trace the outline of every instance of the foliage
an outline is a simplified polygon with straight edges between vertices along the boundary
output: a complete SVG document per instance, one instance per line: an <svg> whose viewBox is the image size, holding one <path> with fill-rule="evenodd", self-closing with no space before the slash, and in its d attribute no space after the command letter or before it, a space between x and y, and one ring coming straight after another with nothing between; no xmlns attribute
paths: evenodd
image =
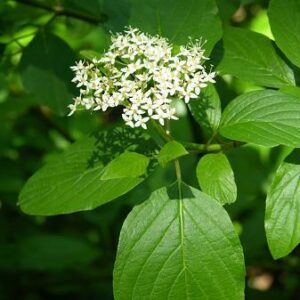
<svg viewBox="0 0 300 300"><path fill-rule="evenodd" d="M234 178L234 174L232 170L231 166L226 156L220 152L216 154L206 154L200 159L196 169L197 178L202 191L206 193L223 204L228 204L232 203L236 201L237 193L237 189L236 184Z"/></svg>
<svg viewBox="0 0 300 300"><path fill-rule="evenodd" d="M298 299L300 282L299 275L300 259L298 245L300 241L299 214L300 83L299 1L268 0L203 0L199 1L171 0L91 0L87 1L71 0L11 0L0 3L0 119L2 126L0 133L0 253L0 299L48 299L59 298L90 299L245 299ZM65 116L75 94L70 67L76 60L98 58L110 45L111 32L122 31L128 24L148 33L169 38L175 51L190 40L206 40L205 55L211 57L205 67L218 71L217 81L201 91L199 97L185 105L183 101L174 101L179 120L173 120L162 126L153 119L146 129L125 127L119 107L102 113L79 111L71 117Z"/></svg>
<svg viewBox="0 0 300 300"><path fill-rule="evenodd" d="M156 299L187 299L195 297L200 299L208 297L218 299L239 299L243 298L244 278L243 256L241 247L236 234L228 216L220 204L203 193L180 182L176 182L170 187L157 190L142 204L134 208L127 218L122 228L114 272L115 299L143 298Z"/></svg>

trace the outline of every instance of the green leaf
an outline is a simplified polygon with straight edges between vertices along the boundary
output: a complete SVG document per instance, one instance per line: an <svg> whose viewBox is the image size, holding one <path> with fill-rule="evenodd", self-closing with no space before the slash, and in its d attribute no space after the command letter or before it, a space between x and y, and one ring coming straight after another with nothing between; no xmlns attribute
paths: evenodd
<svg viewBox="0 0 300 300"><path fill-rule="evenodd" d="M219 96L213 84L209 84L206 88L202 90L199 99L193 99L189 104L189 108L193 116L203 129L207 131L208 135L211 135L218 129L221 118L221 104Z"/></svg>
<svg viewBox="0 0 300 300"><path fill-rule="evenodd" d="M136 178L141 176L146 173L149 162L149 158L141 154L133 152L125 152L110 162L106 167L100 180L105 180L122 178L131 177Z"/></svg>
<svg viewBox="0 0 300 300"><path fill-rule="evenodd" d="M243 299L244 289L244 273L243 252L232 224L226 212L218 202L201 192L191 187L181 184L178 188L177 183L169 188L162 188L154 192L148 200L134 208L125 221L121 231L114 273L114 292L116 300L139 299L164 299L181 300L198 299L239 300Z"/></svg>
<svg viewBox="0 0 300 300"><path fill-rule="evenodd" d="M267 196L266 205L265 224L265 228L269 247L273 257L276 259L286 256L300 243L300 224L299 220L300 202L300 190L299 186L300 178L300 166L288 163L283 163L277 171Z"/></svg>
<svg viewBox="0 0 300 300"><path fill-rule="evenodd" d="M233 100L226 108L223 114L220 129L221 135L230 139L257 144L264 146L272 147L280 144L292 147L300 147L300 100L294 96L271 90L264 90L262 91L256 91L244 94Z"/></svg>
<svg viewBox="0 0 300 300"><path fill-rule="evenodd" d="M280 0L272 0L270 3L268 13L272 32L275 38L275 42L280 48L294 64L300 67L300 25L299 21L300 17L300 4L299 0L289 0L288 2Z"/></svg>
<svg viewBox="0 0 300 300"><path fill-rule="evenodd" d="M196 172L199 184L203 192L204 192L211 196L222 204L226 204L235 202L237 195L237 189L234 177L234 173L226 156L221 153L216 154L208 154L202 157L199 162L197 166Z"/></svg>
<svg viewBox="0 0 300 300"><path fill-rule="evenodd" d="M130 6L131 8L130 1L132 0L113 0L115 1L107 0L102 0L103 4L103 8L105 13L108 17L105 25L110 30L117 32L123 31L125 26L128 26L128 22L130 15Z"/></svg>
<svg viewBox="0 0 300 300"><path fill-rule="evenodd" d="M184 147L183 145L176 141L171 141L167 143L166 143L160 151L157 156L157 159L159 163L162 167L164 167L168 164L167 163L180 157L188 154L188 152Z"/></svg>
<svg viewBox="0 0 300 300"><path fill-rule="evenodd" d="M124 194L143 181L141 177L142 171L146 170L147 158L137 153L131 153L121 154L126 150L141 152L145 154L153 149L151 141L139 131L119 128L106 131L101 131L89 136L81 141L75 143L65 152L49 162L29 179L20 194L19 201L22 210L26 213L36 215L52 215L68 213L85 210L90 210L114 199ZM142 163L142 166L137 168L132 160L133 158ZM124 178L125 174L124 165L127 164L127 172L128 176ZM116 170L116 166L122 167L122 170ZM122 154L112 162L110 161Z"/></svg>
<svg viewBox="0 0 300 300"><path fill-rule="evenodd" d="M47 105L57 113L64 116L68 110L67 106L71 103L74 96L75 87L71 82L73 75L69 67L73 65L76 59L75 55L71 48L60 38L50 33L42 32L36 35L36 36L24 50L21 61L20 66L21 75L24 86L26 90L34 95L37 104Z"/></svg>
<svg viewBox="0 0 300 300"><path fill-rule="evenodd" d="M284 93L286 93L292 95L293 95L299 99L300 102L300 87L292 86L287 86L280 89L280 91Z"/></svg>
<svg viewBox="0 0 300 300"><path fill-rule="evenodd" d="M216 0L217 5L219 9L219 14L223 21L228 21L241 4L241 0L226 0L228 1L220 0Z"/></svg>
<svg viewBox="0 0 300 300"><path fill-rule="evenodd" d="M207 41L205 48L208 54L210 52L215 44L221 37L222 30L220 20L218 16L218 9L214 0L189 1L183 0L155 0L151 1L147 0L131 0L132 5L130 21L129 19L130 24L138 28L151 34L159 34L169 38L171 42L179 45L187 43L190 37L193 39L198 38L202 38Z"/></svg>
<svg viewBox="0 0 300 300"><path fill-rule="evenodd" d="M293 72L277 54L270 39L261 34L238 28L229 28L225 30L223 39L224 43L224 56L218 68L219 72L222 74L229 74L258 85L277 88L287 85L294 85L295 83Z"/></svg>

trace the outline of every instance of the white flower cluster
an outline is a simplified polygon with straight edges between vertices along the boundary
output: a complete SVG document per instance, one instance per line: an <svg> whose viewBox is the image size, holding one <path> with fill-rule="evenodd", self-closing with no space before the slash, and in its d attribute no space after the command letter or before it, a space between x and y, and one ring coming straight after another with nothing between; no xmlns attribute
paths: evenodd
<svg viewBox="0 0 300 300"><path fill-rule="evenodd" d="M187 103L192 99L198 98L201 89L206 87L209 81L214 83L215 72L207 71L203 63L209 58L204 57L204 52L200 40L181 47L176 52L166 39L158 36L151 36L129 27L125 32L112 36L112 44L100 59L94 59L90 62L80 61L70 68L76 73L73 80L80 89L80 96L74 98L74 103L69 106L71 111L69 115L73 114L79 105L88 110L100 110L105 111L108 107L124 106L122 116L126 124L132 127L140 127L147 128L146 124L151 119L158 120L160 124L164 125L166 119L177 119L176 110L172 105L173 99L183 99Z"/></svg>

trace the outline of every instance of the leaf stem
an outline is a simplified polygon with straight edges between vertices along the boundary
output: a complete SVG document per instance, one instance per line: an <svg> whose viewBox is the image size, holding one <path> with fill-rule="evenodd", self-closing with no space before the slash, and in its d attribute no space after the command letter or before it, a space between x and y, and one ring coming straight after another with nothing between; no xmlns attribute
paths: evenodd
<svg viewBox="0 0 300 300"><path fill-rule="evenodd" d="M178 159L177 159L174 161L175 165L175 171L177 180L178 190L178 194L180 201L182 198L182 189L181 187L182 183L182 179L180 163ZM182 203L179 204L182 205Z"/></svg>
<svg viewBox="0 0 300 300"><path fill-rule="evenodd" d="M234 142L229 142L225 144L212 144L208 145L206 144L190 143L192 142L179 141L188 151L192 151L198 153L204 153L217 152L226 150L231 149L236 147L238 145Z"/></svg>
<svg viewBox="0 0 300 300"><path fill-rule="evenodd" d="M175 169L177 180L180 184L182 180L181 172L181 169L180 164L178 159L177 159L173 162L175 162Z"/></svg>
<svg viewBox="0 0 300 300"><path fill-rule="evenodd" d="M206 144L207 146L210 145L216 136L217 134L216 130L215 133L214 131L211 137L210 137Z"/></svg>

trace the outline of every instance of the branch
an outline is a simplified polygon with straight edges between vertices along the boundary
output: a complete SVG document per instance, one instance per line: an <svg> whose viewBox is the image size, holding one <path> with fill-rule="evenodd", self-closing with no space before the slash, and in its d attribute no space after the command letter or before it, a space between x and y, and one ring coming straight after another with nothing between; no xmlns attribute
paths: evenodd
<svg viewBox="0 0 300 300"><path fill-rule="evenodd" d="M63 6L59 5L54 6L50 6L45 3L39 1L33 0L13 0L16 2L33 7L42 9L56 14L57 15L61 15L73 18L87 22L92 24L96 24L103 23L107 20L107 16L103 14L98 18L93 16L89 15L76 11L65 8Z"/></svg>
<svg viewBox="0 0 300 300"><path fill-rule="evenodd" d="M222 144L208 144L210 145L205 144L191 143L192 142L178 141L189 151L199 153L206 153L217 152L231 149L239 146L243 143L236 142L234 141Z"/></svg>
<svg viewBox="0 0 300 300"><path fill-rule="evenodd" d="M187 150L192 153L207 153L223 151L223 150L227 150L238 147L239 146L243 144L235 141L231 141L223 144L201 144L189 142L181 141L177 141L182 144L186 149ZM160 135L165 142L168 142L172 140L171 136L167 134L163 127L159 124L153 120L152 124L157 133Z"/></svg>

